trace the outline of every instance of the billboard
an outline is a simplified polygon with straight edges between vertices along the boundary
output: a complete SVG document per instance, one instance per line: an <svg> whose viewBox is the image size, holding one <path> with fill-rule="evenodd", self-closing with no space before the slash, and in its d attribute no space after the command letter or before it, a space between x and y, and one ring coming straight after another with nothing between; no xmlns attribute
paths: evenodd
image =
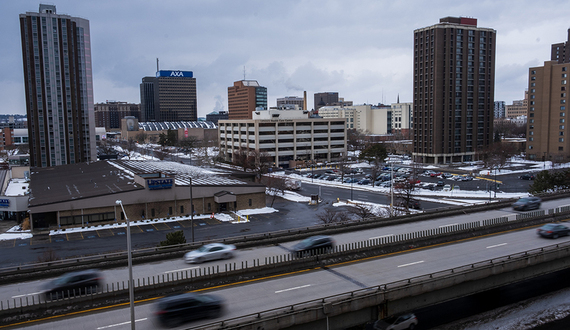
<svg viewBox="0 0 570 330"><path fill-rule="evenodd" d="M161 70L157 72L156 73L156 77L182 77L193 78L193 72L191 71L177 71L165 70Z"/></svg>

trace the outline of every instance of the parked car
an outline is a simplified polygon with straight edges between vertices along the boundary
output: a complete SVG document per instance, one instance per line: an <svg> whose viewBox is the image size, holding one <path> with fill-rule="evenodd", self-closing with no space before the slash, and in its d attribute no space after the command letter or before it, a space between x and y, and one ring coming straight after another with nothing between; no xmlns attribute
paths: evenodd
<svg viewBox="0 0 570 330"><path fill-rule="evenodd" d="M421 205L419 201L414 199L409 199L408 201L401 201L399 204L400 207L404 207L405 208L407 202L407 208L412 209L421 209Z"/></svg>
<svg viewBox="0 0 570 330"><path fill-rule="evenodd" d="M441 176L441 172L432 172L434 173L430 173L431 178L432 177L436 177Z"/></svg>
<svg viewBox="0 0 570 330"><path fill-rule="evenodd" d="M569 235L570 231L570 228L560 224L548 223L550 224L546 224L541 227L537 229L537 234L543 237L553 238L555 239L559 237Z"/></svg>
<svg viewBox="0 0 570 330"><path fill-rule="evenodd" d="M410 313L408 314L404 314L399 316L395 316L385 319L376 321L373 326L373 330L394 330L413 329L417 326L418 322L417 318L414 314Z"/></svg>
<svg viewBox="0 0 570 330"><path fill-rule="evenodd" d="M196 250L189 252L184 255L184 258L187 263L201 263L205 261L211 260L222 259L228 259L233 257L236 249L235 245L228 245L220 243L211 243L203 246Z"/></svg>
<svg viewBox="0 0 570 330"><path fill-rule="evenodd" d="M327 176L329 177L325 180L329 181L332 181L336 179L336 176L332 175L331 176Z"/></svg>
<svg viewBox="0 0 570 330"><path fill-rule="evenodd" d="M333 239L329 236L321 235L313 236L303 240L292 247L291 250L295 257L300 257L318 254L327 252L333 249L335 244Z"/></svg>
<svg viewBox="0 0 570 330"><path fill-rule="evenodd" d="M453 175L451 173L447 172L444 173L443 174L442 172L441 177L445 179L453 177Z"/></svg>
<svg viewBox="0 0 570 330"><path fill-rule="evenodd" d="M536 177L532 174L524 174L518 177L521 179L524 180L534 180L535 178Z"/></svg>
<svg viewBox="0 0 570 330"><path fill-rule="evenodd" d="M95 270L86 270L68 273L43 285L42 292L45 298L50 300L96 292L98 288L102 287L103 274L99 270Z"/></svg>
<svg viewBox="0 0 570 330"><path fill-rule="evenodd" d="M221 316L224 306L224 302L219 296L207 294L184 293L165 297L157 301L154 307L154 315L163 326L172 327L178 326L192 320L206 318L215 318Z"/></svg>
<svg viewBox="0 0 570 330"><path fill-rule="evenodd" d="M463 176L461 179L461 181L472 181L473 179L473 177L469 176Z"/></svg>
<svg viewBox="0 0 570 330"><path fill-rule="evenodd" d="M370 180L368 179L363 179L359 181L358 184L361 185L366 185L370 184Z"/></svg>
<svg viewBox="0 0 570 330"><path fill-rule="evenodd" d="M519 200L512 204L513 209L516 210L524 211L534 209L539 209L541 204L541 199L538 197L524 197L519 199Z"/></svg>
<svg viewBox="0 0 570 330"><path fill-rule="evenodd" d="M436 186L444 187L443 186L445 185L444 181L440 180L438 180L436 184Z"/></svg>

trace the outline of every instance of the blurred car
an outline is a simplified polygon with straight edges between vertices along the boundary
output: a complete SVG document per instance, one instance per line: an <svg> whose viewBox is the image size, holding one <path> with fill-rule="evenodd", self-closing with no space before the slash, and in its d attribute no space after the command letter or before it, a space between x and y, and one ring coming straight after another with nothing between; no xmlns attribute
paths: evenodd
<svg viewBox="0 0 570 330"><path fill-rule="evenodd" d="M234 245L228 245L220 243L211 243L203 246L196 250L188 252L184 256L185 261L188 263L199 263L210 260L223 259L228 259L234 257L234 252L236 248Z"/></svg>
<svg viewBox="0 0 570 330"><path fill-rule="evenodd" d="M432 172L431 174L430 172L430 177L436 177L441 176L441 172Z"/></svg>
<svg viewBox="0 0 570 330"><path fill-rule="evenodd" d="M532 174L524 174L518 177L521 179L524 180L534 180L535 178L536 177Z"/></svg>
<svg viewBox="0 0 570 330"><path fill-rule="evenodd" d="M362 185L366 185L370 184L371 181L368 179L363 179L357 182L359 183L357 184Z"/></svg>
<svg viewBox="0 0 570 330"><path fill-rule="evenodd" d="M421 209L421 205L419 201L414 199L410 199L407 201L401 201L399 204L400 207L404 207L404 209L407 203L407 208L412 209Z"/></svg>
<svg viewBox="0 0 570 330"><path fill-rule="evenodd" d="M158 320L163 326L172 327L177 326L192 320L204 318L215 318L221 316L224 306L223 300L218 296L206 294L184 293L165 297L157 301L154 307L154 314Z"/></svg>
<svg viewBox="0 0 570 330"><path fill-rule="evenodd" d="M548 223L550 224L546 224L541 227L537 229L537 234L543 237L552 238L556 238L569 235L570 231L570 228L560 224Z"/></svg>
<svg viewBox="0 0 570 330"><path fill-rule="evenodd" d="M524 211L534 209L539 209L541 204L541 199L538 197L524 197L519 199L519 200L512 204L513 209L515 210L519 210Z"/></svg>
<svg viewBox="0 0 570 330"><path fill-rule="evenodd" d="M445 185L444 181L440 180L438 180L436 184L436 186L441 187L443 187Z"/></svg>
<svg viewBox="0 0 570 330"><path fill-rule="evenodd" d="M469 176L463 176L461 179L461 181L472 181L473 179L473 177Z"/></svg>
<svg viewBox="0 0 570 330"><path fill-rule="evenodd" d="M67 297L95 292L97 292L97 289L102 287L103 275L99 270L82 270L84 271L70 272L43 285L42 292L46 299L52 300Z"/></svg>
<svg viewBox="0 0 570 330"><path fill-rule="evenodd" d="M413 329L417 326L418 322L417 318L414 314L410 313L408 314L404 314L399 316L395 316L385 319L381 320L377 320L373 325L373 330L394 330Z"/></svg>
<svg viewBox="0 0 570 330"><path fill-rule="evenodd" d="M318 254L327 252L333 249L335 244L333 239L329 236L321 235L313 236L303 240L292 247L291 250L294 256L299 257Z"/></svg>
<svg viewBox="0 0 570 330"><path fill-rule="evenodd" d="M332 175L330 176L325 180L329 181L332 181L336 179L336 176Z"/></svg>

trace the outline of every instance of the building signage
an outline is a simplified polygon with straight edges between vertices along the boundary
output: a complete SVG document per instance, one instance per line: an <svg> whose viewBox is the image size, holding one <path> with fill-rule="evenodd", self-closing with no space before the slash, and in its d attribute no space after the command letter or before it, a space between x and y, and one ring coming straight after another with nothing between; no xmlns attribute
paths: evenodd
<svg viewBox="0 0 570 330"><path fill-rule="evenodd" d="M193 76L193 72L191 71L175 71L161 70L156 73L156 77L181 77L192 78Z"/></svg>
<svg viewBox="0 0 570 330"><path fill-rule="evenodd" d="M10 207L10 200L8 199L0 199L0 207L5 208L6 208Z"/></svg>
<svg viewBox="0 0 570 330"><path fill-rule="evenodd" d="M184 134L185 138L188 138L188 128L185 128L184 130Z"/></svg>
<svg viewBox="0 0 570 330"><path fill-rule="evenodd" d="M162 178L160 179L148 179L147 181L147 185L150 190L167 189L173 188L172 187L174 183L174 179L170 178Z"/></svg>

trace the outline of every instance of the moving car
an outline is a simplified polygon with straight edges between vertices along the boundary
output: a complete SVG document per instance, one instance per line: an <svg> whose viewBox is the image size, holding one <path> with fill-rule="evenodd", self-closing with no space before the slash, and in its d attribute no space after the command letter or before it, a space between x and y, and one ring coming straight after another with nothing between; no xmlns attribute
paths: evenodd
<svg viewBox="0 0 570 330"><path fill-rule="evenodd" d="M407 205L409 209L421 209L421 205L419 201L414 199L410 199L407 201ZM399 204L400 207L405 207L406 203L405 199L403 202L402 200Z"/></svg>
<svg viewBox="0 0 570 330"><path fill-rule="evenodd" d="M518 177L521 179L524 180L534 180L535 178L535 176L534 175L529 173L530 174L524 174Z"/></svg>
<svg viewBox="0 0 570 330"><path fill-rule="evenodd" d="M538 197L524 197L519 199L519 200L512 204L513 209L515 210L519 210L524 211L534 209L539 209L541 204L541 199Z"/></svg>
<svg viewBox="0 0 570 330"><path fill-rule="evenodd" d="M543 237L552 238L556 239L557 238L563 236L569 235L570 231L570 228L560 224L548 223L550 224L546 224L541 227L537 229L537 234Z"/></svg>
<svg viewBox="0 0 570 330"><path fill-rule="evenodd" d="M331 237L323 235L319 235L310 237L298 243L291 248L291 250L294 256L299 257L314 255L322 253L326 253L334 248L334 241Z"/></svg>
<svg viewBox="0 0 570 330"><path fill-rule="evenodd" d="M102 273L98 270L84 270L82 271L72 272L62 275L62 276L47 283L42 288L42 292L46 299L52 300L95 292L102 287L102 282L103 278Z"/></svg>
<svg viewBox="0 0 570 330"><path fill-rule="evenodd" d="M414 314L410 313L408 314L404 314L399 316L395 316L385 319L376 321L373 326L373 330L394 330L413 329L417 326L418 322L417 318Z"/></svg>
<svg viewBox="0 0 570 330"><path fill-rule="evenodd" d="M184 255L184 258L187 263L199 263L210 260L223 259L228 259L234 257L234 252L236 248L234 245L228 245L220 243L212 243L203 246L196 250L189 252Z"/></svg>
<svg viewBox="0 0 570 330"><path fill-rule="evenodd" d="M156 302L154 313L160 323L165 326L170 327L174 327L194 319L209 318L217 318L222 314L224 301L219 297L214 295L205 294L186 293L164 297Z"/></svg>

